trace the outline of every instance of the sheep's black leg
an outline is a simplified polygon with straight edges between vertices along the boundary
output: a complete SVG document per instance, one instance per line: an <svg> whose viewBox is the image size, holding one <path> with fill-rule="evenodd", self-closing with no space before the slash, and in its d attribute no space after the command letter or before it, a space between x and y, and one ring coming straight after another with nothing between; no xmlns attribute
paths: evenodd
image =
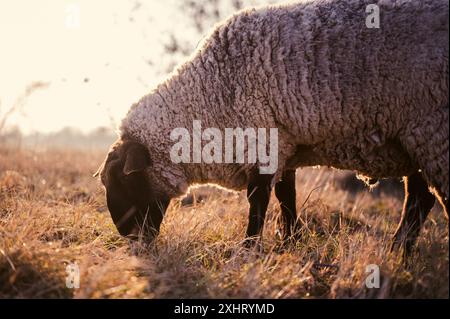
<svg viewBox="0 0 450 319"><path fill-rule="evenodd" d="M262 234L266 212L270 197L272 175L264 175L256 174L250 179L247 190L247 198L250 204L249 215L249 221L247 231L246 233L248 238L245 245L250 246L255 244L257 237Z"/></svg>
<svg viewBox="0 0 450 319"><path fill-rule="evenodd" d="M395 234L392 249L403 249L404 255L406 257L411 255L415 243L421 228L427 217L435 202L435 196L429 192L427 183L419 172L404 178L405 190L405 197L401 220Z"/></svg>
<svg viewBox="0 0 450 319"><path fill-rule="evenodd" d="M280 204L282 214L283 240L288 240L292 236L292 232L296 232L297 225L296 202L295 175L295 170L288 170L283 172L282 179L276 183L275 188L275 194Z"/></svg>

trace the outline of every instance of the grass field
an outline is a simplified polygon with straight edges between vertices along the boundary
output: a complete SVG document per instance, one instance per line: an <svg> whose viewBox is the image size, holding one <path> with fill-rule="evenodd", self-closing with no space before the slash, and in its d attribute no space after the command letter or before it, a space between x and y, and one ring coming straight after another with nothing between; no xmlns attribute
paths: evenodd
<svg viewBox="0 0 450 319"><path fill-rule="evenodd" d="M280 212L277 202L273 197L269 205L262 250L245 250L242 245L247 219L247 204L244 192L235 193L209 187L193 189L191 197L172 201L155 244L150 248L138 243L130 244L118 235L106 207L103 188L92 175L103 159L105 151L33 151L0 147L0 298L193 298L197 297L224 298L449 298L449 257L448 224L440 207L435 206L421 234L416 253L405 267L397 254L389 254L390 239L399 220L402 203L399 191L388 187L374 192L342 189L348 173L322 168L318 169L306 168L297 171L297 207L306 226L301 240L282 248L277 238L277 218ZM366 267L370 264L379 265L381 274L381 287L372 289L366 287ZM66 265L76 263L80 270L80 289L66 288Z"/></svg>

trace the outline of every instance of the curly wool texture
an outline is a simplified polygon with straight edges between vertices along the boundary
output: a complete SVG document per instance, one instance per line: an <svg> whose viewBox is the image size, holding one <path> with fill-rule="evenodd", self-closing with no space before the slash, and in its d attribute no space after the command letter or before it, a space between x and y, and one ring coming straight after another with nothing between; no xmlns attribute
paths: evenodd
<svg viewBox="0 0 450 319"><path fill-rule="evenodd" d="M322 1L318 0L242 11L217 26L196 52L163 83L133 106L121 124L121 136L131 136L148 147L153 163L151 173L172 194L182 194L191 183L216 183L232 189L243 189L256 164L173 164L168 153L174 142L170 140L170 132L177 127L187 128L191 133L193 120L200 120L203 127L228 128L266 128L277 127L279 131L279 166L274 178L274 183L284 169L309 165L325 165L352 170L376 178L405 176L420 168L431 185L448 198L448 111L448 0L387 1L334 0ZM375 3L380 7L380 29L366 27L366 5Z"/></svg>

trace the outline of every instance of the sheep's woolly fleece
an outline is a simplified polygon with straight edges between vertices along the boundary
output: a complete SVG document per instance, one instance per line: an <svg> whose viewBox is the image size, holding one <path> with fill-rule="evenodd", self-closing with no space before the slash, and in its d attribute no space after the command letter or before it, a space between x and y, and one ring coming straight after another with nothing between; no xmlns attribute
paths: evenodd
<svg viewBox="0 0 450 319"><path fill-rule="evenodd" d="M311 165L325 165L352 170L376 178L405 176L421 168L429 183L447 198L449 157L448 55L449 39L448 0L383 1L339 0L320 0L245 10L231 17L217 26L188 61L178 67L167 80L133 106L123 121L120 130L121 136L130 135L148 147L153 161L151 173L173 196L183 193L189 184L210 182L234 189L244 189L256 164L175 164L171 162L169 152L174 142L169 138L173 128L182 127L192 130L192 121L200 119L203 127L228 128L279 128L279 165L274 182L285 168ZM380 28L366 28L366 5L375 3L380 7Z"/></svg>

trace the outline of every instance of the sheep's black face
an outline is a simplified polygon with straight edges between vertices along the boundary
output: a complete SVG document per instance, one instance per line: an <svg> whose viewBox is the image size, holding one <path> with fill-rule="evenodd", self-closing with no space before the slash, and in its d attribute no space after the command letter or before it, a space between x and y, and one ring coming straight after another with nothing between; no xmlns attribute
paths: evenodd
<svg viewBox="0 0 450 319"><path fill-rule="evenodd" d="M123 141L121 140L114 144L99 172L103 183L106 189L107 204L113 220L120 234L132 239L136 239L141 237L147 240L151 240L158 232L166 209L170 201L169 197L155 190L147 173L152 164L150 156L147 150L143 145L133 141Z"/></svg>

